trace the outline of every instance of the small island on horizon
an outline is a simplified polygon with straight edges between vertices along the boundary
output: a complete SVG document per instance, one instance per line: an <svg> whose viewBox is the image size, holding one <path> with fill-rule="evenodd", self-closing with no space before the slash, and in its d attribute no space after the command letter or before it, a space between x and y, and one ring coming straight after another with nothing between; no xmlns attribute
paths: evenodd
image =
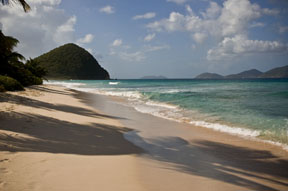
<svg viewBox="0 0 288 191"><path fill-rule="evenodd" d="M253 69L241 72L236 74L232 74L224 76L221 75L216 73L210 73L206 72L196 76L194 79L212 79L216 80L221 79L271 79L288 78L288 65L286 66L274 68L265 72L262 72L256 69Z"/></svg>
<svg viewBox="0 0 288 191"><path fill-rule="evenodd" d="M157 76L152 75L150 76L144 76L139 79L169 79L166 77L161 75Z"/></svg>

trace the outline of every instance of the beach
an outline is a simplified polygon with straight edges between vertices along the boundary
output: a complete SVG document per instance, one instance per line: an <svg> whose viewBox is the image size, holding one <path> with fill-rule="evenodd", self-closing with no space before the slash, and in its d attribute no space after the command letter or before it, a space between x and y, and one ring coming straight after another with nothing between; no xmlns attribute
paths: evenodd
<svg viewBox="0 0 288 191"><path fill-rule="evenodd" d="M288 190L288 152L279 146L252 139L244 138L185 123L178 122L138 112L127 104L125 100L107 96L77 91L60 86L50 85L31 86L23 92L0 93L0 190L127 190L284 190Z"/></svg>

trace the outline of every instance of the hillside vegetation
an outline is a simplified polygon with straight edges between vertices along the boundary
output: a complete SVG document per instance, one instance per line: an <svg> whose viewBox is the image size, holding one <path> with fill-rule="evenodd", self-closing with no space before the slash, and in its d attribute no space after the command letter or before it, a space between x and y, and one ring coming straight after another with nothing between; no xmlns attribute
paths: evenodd
<svg viewBox="0 0 288 191"><path fill-rule="evenodd" d="M47 70L47 75L45 76L49 79L72 79L93 80L105 80L110 78L108 72L100 66L96 59L86 50L74 44L70 43L54 49L34 59L38 63Z"/></svg>

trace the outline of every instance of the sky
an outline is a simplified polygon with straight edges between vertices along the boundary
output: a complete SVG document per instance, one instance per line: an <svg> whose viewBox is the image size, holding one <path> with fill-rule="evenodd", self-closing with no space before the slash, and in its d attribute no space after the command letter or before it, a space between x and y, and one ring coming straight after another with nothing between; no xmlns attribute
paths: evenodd
<svg viewBox="0 0 288 191"><path fill-rule="evenodd" d="M26 14L18 4L11 4L7 6L0 6L0 27L4 34L17 38L20 42L16 50L27 58L34 58L66 43L75 43L89 51L97 60L101 66L108 70L112 78L138 78L149 75L161 75L171 78L192 78L201 73L206 72L218 73L224 75L235 73L255 68L261 71L266 71L272 68L288 65L288 0L282 0L146 0L26 0L33 10Z"/></svg>

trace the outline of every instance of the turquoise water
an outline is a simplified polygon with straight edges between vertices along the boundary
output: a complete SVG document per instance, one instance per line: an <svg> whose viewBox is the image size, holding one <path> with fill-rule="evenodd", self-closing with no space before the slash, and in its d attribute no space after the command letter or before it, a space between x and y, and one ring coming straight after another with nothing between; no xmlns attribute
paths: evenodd
<svg viewBox="0 0 288 191"><path fill-rule="evenodd" d="M138 111L170 119L189 123L245 136L256 136L265 139L287 144L288 142L288 79L276 79L270 80L265 80L169 80L128 80L106 81L52 81L52 83L59 83L66 86L80 90L108 95L124 97L129 100L129 104Z"/></svg>

